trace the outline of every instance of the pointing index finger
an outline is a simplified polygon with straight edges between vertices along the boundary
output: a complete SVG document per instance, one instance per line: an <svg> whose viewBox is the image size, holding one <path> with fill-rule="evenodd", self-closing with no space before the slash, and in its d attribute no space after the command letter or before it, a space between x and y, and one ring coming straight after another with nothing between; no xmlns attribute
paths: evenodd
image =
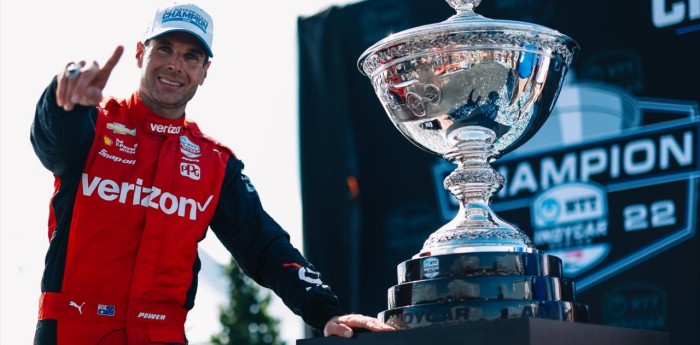
<svg viewBox="0 0 700 345"><path fill-rule="evenodd" d="M107 75L111 74L112 71L118 62L120 58L123 53L124 49L122 45L118 45L120 46L117 46L112 55L106 62L100 72Z"/></svg>

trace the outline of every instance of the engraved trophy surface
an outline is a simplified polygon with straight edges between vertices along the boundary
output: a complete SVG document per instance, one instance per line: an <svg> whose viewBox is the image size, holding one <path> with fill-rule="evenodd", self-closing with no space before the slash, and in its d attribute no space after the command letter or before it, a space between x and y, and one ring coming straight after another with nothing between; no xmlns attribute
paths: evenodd
<svg viewBox="0 0 700 345"><path fill-rule="evenodd" d="M456 169L444 180L444 186L459 200L460 209L455 218L430 235L417 255L398 266L399 284L389 289L389 310L380 313L379 318L402 329L439 323L528 316L585 321L588 307L574 303L574 283L562 277L561 260L538 251L524 232L498 217L490 208L490 198L504 186L504 177L490 166L490 162L526 142L542 125L550 114L569 67L578 51L576 42L555 30L529 23L488 19L473 12L481 0L446 0L458 13L443 22L418 27L391 35L366 50L358 61L359 71L368 76L380 101L393 124L412 143L457 165Z"/></svg>

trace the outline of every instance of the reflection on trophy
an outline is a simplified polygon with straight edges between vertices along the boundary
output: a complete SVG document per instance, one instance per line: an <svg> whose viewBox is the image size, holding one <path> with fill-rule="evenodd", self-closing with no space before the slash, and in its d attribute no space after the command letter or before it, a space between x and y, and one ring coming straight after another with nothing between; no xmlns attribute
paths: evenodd
<svg viewBox="0 0 700 345"><path fill-rule="evenodd" d="M490 166L491 161L523 144L542 126L552 109L568 69L579 47L571 38L551 29L528 23L487 19L473 12L481 0L446 0L458 13L446 21L407 30L387 37L366 50L359 59L359 68L370 80L391 121L408 140L422 149L441 156L458 166L444 181L444 185L460 202L460 211L454 219L431 234L418 254L398 266L398 285L389 288L389 309L380 313L379 318L398 328L410 328L442 323L525 317L534 317L587 322L587 307L576 303L574 283L562 277L562 264L559 258L541 253L521 230L498 217L489 206L491 197L504 186L504 177Z"/></svg>

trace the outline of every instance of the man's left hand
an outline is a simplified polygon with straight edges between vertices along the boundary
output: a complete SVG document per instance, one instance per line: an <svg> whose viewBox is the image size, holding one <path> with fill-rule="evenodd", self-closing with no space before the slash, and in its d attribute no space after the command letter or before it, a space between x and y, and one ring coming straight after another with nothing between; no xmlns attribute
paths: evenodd
<svg viewBox="0 0 700 345"><path fill-rule="evenodd" d="M325 325L323 330L324 336L338 336L346 338L351 338L354 334L353 329L365 329L376 332L381 331L388 331L395 330L394 328L382 322L376 318L358 314L349 314L331 318Z"/></svg>

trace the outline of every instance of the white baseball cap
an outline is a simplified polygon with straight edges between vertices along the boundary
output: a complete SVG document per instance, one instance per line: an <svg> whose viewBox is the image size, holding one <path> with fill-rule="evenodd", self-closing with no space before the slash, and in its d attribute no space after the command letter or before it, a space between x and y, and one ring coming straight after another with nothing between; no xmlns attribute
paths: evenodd
<svg viewBox="0 0 700 345"><path fill-rule="evenodd" d="M161 7L157 11L155 17L149 24L144 37L144 41L154 38L169 32L177 31L190 33L200 39L205 46L209 56L214 57L211 48L213 40L213 21L210 15L205 11L196 5L191 3L172 2Z"/></svg>

